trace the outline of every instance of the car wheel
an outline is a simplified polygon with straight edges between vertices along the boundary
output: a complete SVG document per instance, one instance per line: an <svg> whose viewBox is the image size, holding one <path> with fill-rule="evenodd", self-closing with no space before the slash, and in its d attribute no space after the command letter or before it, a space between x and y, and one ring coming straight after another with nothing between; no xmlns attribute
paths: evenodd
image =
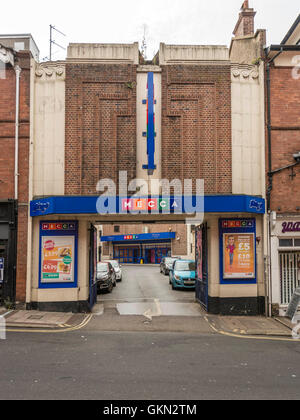
<svg viewBox="0 0 300 420"><path fill-rule="evenodd" d="M176 287L175 289L173 282L172 284L172 290L176 290Z"/></svg>

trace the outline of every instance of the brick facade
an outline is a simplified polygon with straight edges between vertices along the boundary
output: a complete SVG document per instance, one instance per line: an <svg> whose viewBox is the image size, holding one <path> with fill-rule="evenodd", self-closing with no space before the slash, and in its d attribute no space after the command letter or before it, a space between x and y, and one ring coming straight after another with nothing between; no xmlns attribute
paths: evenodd
<svg viewBox="0 0 300 420"><path fill-rule="evenodd" d="M205 179L205 194L220 194L232 192L232 154L231 131L231 78L229 65L171 65L162 67L162 178L171 180L178 179L182 181L186 179Z"/></svg>
<svg viewBox="0 0 300 420"><path fill-rule="evenodd" d="M234 30L234 35L237 37L241 37L250 35L254 34L254 18L256 14L256 13L253 9L249 7L249 0L247 0L243 2L240 14L239 15L239 19Z"/></svg>
<svg viewBox="0 0 300 420"><path fill-rule="evenodd" d="M292 67L277 67L273 66L270 68L271 90L271 94L270 101L271 105L272 167L272 171L295 163L293 155L300 151L300 139L299 135L300 131L300 84L299 79L292 78ZM293 172L288 169L273 175L273 188L271 194L271 210L280 213L285 213L289 212L293 213L300 214L300 166L293 167Z"/></svg>
<svg viewBox="0 0 300 420"><path fill-rule="evenodd" d="M108 178L113 180L117 185L118 171L128 171L128 181L136 178L136 66L124 64L66 64L66 116L65 191L65 195L97 195L96 186L99 180Z"/></svg>
<svg viewBox="0 0 300 420"><path fill-rule="evenodd" d="M17 255L16 301L25 301L26 287L27 255L28 204L28 185L29 167L30 113L30 54L21 52L16 54L16 63L20 66L22 70L20 78L20 115L19 138L19 170L18 201L18 232ZM16 77L14 69L10 65L6 65L5 74L5 78L0 79L0 147L2 151L0 158L0 200L14 199L14 186L15 182L14 177L15 151L15 113Z"/></svg>

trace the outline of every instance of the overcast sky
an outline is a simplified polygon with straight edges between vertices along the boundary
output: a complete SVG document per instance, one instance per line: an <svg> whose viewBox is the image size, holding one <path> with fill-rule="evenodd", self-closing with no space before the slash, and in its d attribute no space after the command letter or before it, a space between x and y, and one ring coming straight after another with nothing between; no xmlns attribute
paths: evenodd
<svg viewBox="0 0 300 420"><path fill-rule="evenodd" d="M135 41L142 41L145 24L146 26L147 55L150 60L158 50L160 41L170 44L214 44L229 45L233 31L243 0L107 0L52 0L48 3L35 0L16 0L11 3L7 1L1 5L1 18L0 33L4 34L19 33L31 33L40 49L40 60L49 55L49 25L51 24L67 35L67 38L55 33L54 41L64 46L71 42L112 43L131 43ZM300 0L250 0L250 6L257 10L256 23L256 29L268 29L268 44L280 43L300 12ZM65 52L54 46L54 54L53 59L65 59Z"/></svg>

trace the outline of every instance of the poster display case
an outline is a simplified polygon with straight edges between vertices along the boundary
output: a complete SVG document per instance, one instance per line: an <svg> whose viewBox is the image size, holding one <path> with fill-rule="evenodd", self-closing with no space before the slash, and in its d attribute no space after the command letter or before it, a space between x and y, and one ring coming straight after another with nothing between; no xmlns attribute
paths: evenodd
<svg viewBox="0 0 300 420"><path fill-rule="evenodd" d="M40 239L39 262L39 288L73 288L77 287L77 262L78 240L78 222L40 222Z"/></svg>
<svg viewBox="0 0 300 420"><path fill-rule="evenodd" d="M256 228L256 219L223 219L219 221L220 239L220 278L221 284L256 284Z"/></svg>

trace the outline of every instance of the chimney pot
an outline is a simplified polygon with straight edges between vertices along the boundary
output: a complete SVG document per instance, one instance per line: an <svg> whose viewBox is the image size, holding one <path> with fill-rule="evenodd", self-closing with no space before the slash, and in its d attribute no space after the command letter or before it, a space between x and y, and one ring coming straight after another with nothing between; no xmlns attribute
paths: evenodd
<svg viewBox="0 0 300 420"><path fill-rule="evenodd" d="M256 13L253 8L249 8L249 0L245 0L242 5L241 11L240 12L238 21L236 25L233 33L235 37L241 37L254 34L254 20Z"/></svg>

